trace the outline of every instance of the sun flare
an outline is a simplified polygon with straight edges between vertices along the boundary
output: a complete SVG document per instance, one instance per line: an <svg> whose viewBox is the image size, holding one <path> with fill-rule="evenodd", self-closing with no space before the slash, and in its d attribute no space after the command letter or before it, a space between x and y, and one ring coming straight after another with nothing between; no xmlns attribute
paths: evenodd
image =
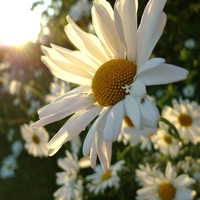
<svg viewBox="0 0 200 200"><path fill-rule="evenodd" d="M22 6L22 7L12 2L14 5L10 6L5 4L4 6L0 8L0 24L1 28L0 35L0 45L4 45L8 46L16 44L23 44L29 41L36 41L37 39L37 35L39 34L40 26L40 15L37 13L29 11L30 7L25 8L27 7Z"/></svg>

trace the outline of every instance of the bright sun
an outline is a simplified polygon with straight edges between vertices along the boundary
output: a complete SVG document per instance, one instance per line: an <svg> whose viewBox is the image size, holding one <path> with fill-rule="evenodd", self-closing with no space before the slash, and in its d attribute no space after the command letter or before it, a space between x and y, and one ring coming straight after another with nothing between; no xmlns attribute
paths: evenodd
<svg viewBox="0 0 200 200"><path fill-rule="evenodd" d="M26 0L18 0L20 1L12 0L7 0L9 1L4 1L3 5L4 6L0 5L0 45L5 45L7 46L15 44L21 44L25 43L29 41L36 41L40 28L40 15L37 13L29 11L31 5L29 0L29 5L24 1Z"/></svg>

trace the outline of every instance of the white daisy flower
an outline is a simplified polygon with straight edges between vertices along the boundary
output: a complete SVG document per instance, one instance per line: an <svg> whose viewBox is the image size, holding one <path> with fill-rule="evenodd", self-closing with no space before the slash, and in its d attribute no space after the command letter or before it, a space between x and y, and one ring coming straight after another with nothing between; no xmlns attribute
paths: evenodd
<svg viewBox="0 0 200 200"><path fill-rule="evenodd" d="M179 145L179 141L173 137L173 136L168 133L168 127L167 129L163 129L159 128L156 133L156 134L152 136L152 141L154 144L155 149L159 149L164 155L171 156L173 158L174 158L178 155L180 147Z"/></svg>
<svg viewBox="0 0 200 200"><path fill-rule="evenodd" d="M187 174L181 174L178 178L173 165L172 167L170 162L168 162L166 167L165 174L155 177L154 183L147 186L141 189L137 190L138 197L137 195L136 199L139 200L192 200L195 194L195 191L192 191L194 190L187 188L192 185L195 179L189 178Z"/></svg>
<svg viewBox="0 0 200 200"><path fill-rule="evenodd" d="M65 27L65 31L70 41L81 51L72 51L52 44L52 48L42 47L43 52L46 56L42 56L42 61L47 65L54 75L61 79L81 85L81 86L56 99L55 101L38 111L40 120L33 125L35 127L42 126L64 118L75 113L52 139L49 143L49 155L55 154L63 144L79 134L93 119L97 117L86 137L83 148L83 153L85 157L90 155L91 161L91 166L95 168L97 154L104 169L108 170L111 160L111 152L112 142L117 139L121 131L121 127L125 111L137 129L144 129L144 127L153 128L156 126L156 121L160 119L158 109L150 101L146 95L146 86L165 84L185 79L188 72L184 69L169 64L165 64L165 60L161 58L154 58L149 60L151 53L162 33L166 22L166 14L162 11L166 1L156 1L150 0L144 11L140 25L137 28L137 12L138 4L137 0L117 0L114 7L114 12L111 6L107 1L99 0L94 0L92 10L92 18L95 31L99 39L95 36L80 29L68 15L67 20L69 24Z"/></svg>
<svg viewBox="0 0 200 200"><path fill-rule="evenodd" d="M195 92L195 89L193 85L186 85L183 89L183 93L185 97L193 97Z"/></svg>
<svg viewBox="0 0 200 200"><path fill-rule="evenodd" d="M58 200L61 198L68 200L75 199L82 199L82 194L83 190L82 181L78 180L77 177L80 170L80 168L87 167L90 165L84 163L87 163L87 160L80 160L79 162L76 155L72 156L69 151L66 151L66 157L64 158L59 158L58 161L58 166L62 168L65 171L63 172L56 173L57 178L56 181L58 185L62 185L62 187L57 190L54 194L55 199Z"/></svg>
<svg viewBox="0 0 200 200"><path fill-rule="evenodd" d="M7 157L3 160L3 164L0 170L1 174L1 178L6 178L13 177L15 173L16 172L14 172L17 167L17 162L15 156L11 155Z"/></svg>
<svg viewBox="0 0 200 200"><path fill-rule="evenodd" d="M154 133L152 132L151 132L148 137L145 137L141 135L141 142L140 149L143 151L147 149L148 151L152 150L152 146L153 144L151 139Z"/></svg>
<svg viewBox="0 0 200 200"><path fill-rule="evenodd" d="M21 129L22 138L24 139L26 143L25 144L25 149L27 149L28 153L36 157L38 156L40 157L47 156L47 143L49 139L49 136L46 130L42 127L37 128L33 130L31 126L33 124L32 120L29 124L25 124L20 127Z"/></svg>
<svg viewBox="0 0 200 200"><path fill-rule="evenodd" d="M117 173L121 171L125 162L126 161L122 160L117 162L113 165L111 165L109 170L105 172L104 171L101 165L97 165L96 169L94 174L86 176L86 180L90 181L92 183L88 183L86 186L90 192L94 193L95 194L104 193L105 189L113 187L117 188L119 187L120 179Z"/></svg>
<svg viewBox="0 0 200 200"><path fill-rule="evenodd" d="M21 153L23 149L23 143L21 141L17 140L12 144L12 148L11 146L13 154L15 157L18 157Z"/></svg>
<svg viewBox="0 0 200 200"><path fill-rule="evenodd" d="M163 112L163 117L169 120L177 129L181 137L184 139L185 143L187 143L190 141L194 144L196 144L199 140L200 142L200 106L198 106L196 102L191 102L190 104L189 100L182 100L180 97L179 103L180 101L180 105L176 99L173 99L172 104L173 104L173 108L169 107L170 106L165 106Z"/></svg>
<svg viewBox="0 0 200 200"><path fill-rule="evenodd" d="M78 21L79 20L83 17L86 16L90 16L90 12L92 5L92 3L87 0L78 0L80 1L76 1L78 2L72 6L69 12L69 14L74 21Z"/></svg>
<svg viewBox="0 0 200 200"><path fill-rule="evenodd" d="M22 82L17 80L12 80L10 83L9 90L10 88L10 94L14 95L18 95L20 92L22 86Z"/></svg>
<svg viewBox="0 0 200 200"><path fill-rule="evenodd" d="M139 164L139 169L137 169L135 170L136 174L136 180L140 183L138 184L144 187L150 185L154 183L154 180L156 176L161 176L161 172L158 168L158 165L156 164L151 168L149 164L150 163L146 163L146 165Z"/></svg>

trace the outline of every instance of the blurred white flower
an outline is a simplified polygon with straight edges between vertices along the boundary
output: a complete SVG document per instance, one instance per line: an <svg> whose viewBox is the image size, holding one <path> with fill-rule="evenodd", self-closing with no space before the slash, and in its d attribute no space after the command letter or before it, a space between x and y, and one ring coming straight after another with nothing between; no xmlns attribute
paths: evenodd
<svg viewBox="0 0 200 200"><path fill-rule="evenodd" d="M15 99L14 97L13 104L14 106L18 106L20 104L20 100L17 96Z"/></svg>
<svg viewBox="0 0 200 200"><path fill-rule="evenodd" d="M9 142L11 142L15 133L15 129L11 128L10 128L8 132L8 134L7 138Z"/></svg>
<svg viewBox="0 0 200 200"><path fill-rule="evenodd" d="M165 129L163 129L159 128L156 133L156 134L152 136L152 141L154 144L155 149L159 149L164 155L171 156L173 158L174 158L178 155L179 151L179 141L172 136L168 133L168 127Z"/></svg>
<svg viewBox="0 0 200 200"><path fill-rule="evenodd" d="M194 96L195 90L194 86L192 85L186 85L183 89L183 93L185 97L189 97L189 98Z"/></svg>
<svg viewBox="0 0 200 200"><path fill-rule="evenodd" d="M95 30L93 25L94 24L90 23L88 25L88 32L93 33L91 34L95 34Z"/></svg>
<svg viewBox="0 0 200 200"><path fill-rule="evenodd" d="M186 48L191 50L194 49L196 44L195 45L195 40L191 38L190 38L186 40L185 39L184 45Z"/></svg>
<svg viewBox="0 0 200 200"><path fill-rule="evenodd" d="M141 137L146 138L147 138L157 129L150 129L146 128L143 130L139 130L134 126L132 122L128 116L124 116L124 118L122 124L121 133L118 139L118 141L122 139L125 145L129 142L130 142L130 145L133 146L137 145L141 140Z"/></svg>
<svg viewBox="0 0 200 200"><path fill-rule="evenodd" d="M9 90L10 88L10 94L15 95L19 95L22 85L22 82L17 80L12 80L10 83Z"/></svg>
<svg viewBox="0 0 200 200"><path fill-rule="evenodd" d="M31 115L37 111L40 107L40 101L36 100L31 100L31 104L27 112L28 115Z"/></svg>
<svg viewBox="0 0 200 200"><path fill-rule="evenodd" d="M95 170L95 173L90 175L86 176L86 180L90 181L92 183L88 183L86 186L90 192L94 193L95 194L104 193L104 192L108 187L112 188L110 187L118 188L119 186L120 181L120 177L118 176L118 172L122 171L125 161L123 160L121 160L110 166L109 170L105 172L102 167L101 165L97 165Z"/></svg>
<svg viewBox="0 0 200 200"><path fill-rule="evenodd" d="M46 102L50 103L52 102L58 97L65 94L66 92L70 91L71 88L69 83L65 81L60 80L55 77L54 78L54 82L51 82L50 87L51 94L45 95L45 98Z"/></svg>
<svg viewBox="0 0 200 200"><path fill-rule="evenodd" d="M11 78L9 73L7 72L3 72L1 77L3 85L3 87L1 87L1 91L2 93L7 92L9 92L10 82Z"/></svg>
<svg viewBox="0 0 200 200"><path fill-rule="evenodd" d="M92 8L92 3L87 0L78 0L80 1L76 1L78 2L72 6L69 12L69 16L75 21L77 21L81 19L82 17L86 16L90 16L91 6Z"/></svg>
<svg viewBox="0 0 200 200"><path fill-rule="evenodd" d="M193 174L193 178L197 181L200 182L200 171L195 171Z"/></svg>
<svg viewBox="0 0 200 200"><path fill-rule="evenodd" d="M160 173L155 176L153 181L152 182L152 177L144 177L144 179L150 179L149 184L148 184L141 189L137 190L138 197L137 195L136 199L139 200L188 200L192 200L194 196L197 193L193 190L188 188L190 186L194 183L194 179L190 178L187 174L181 174L181 175L177 177L177 176L174 165L173 167L170 162L168 162L166 167L165 174L160 174Z"/></svg>
<svg viewBox="0 0 200 200"><path fill-rule="evenodd" d="M39 78L43 73L43 69L41 68L37 69L36 69L33 71L35 78Z"/></svg>
<svg viewBox="0 0 200 200"><path fill-rule="evenodd" d="M198 106L196 102L191 102L190 104L189 100L182 100L180 97L180 101L179 99L180 105L176 99L173 99L172 104L173 104L173 108L166 106L164 108L162 116L170 121L177 129L181 137L184 139L185 143L187 143L190 141L194 144L196 144L199 140L200 142L200 106Z"/></svg>
<svg viewBox="0 0 200 200"><path fill-rule="evenodd" d="M57 190L54 194L55 199L58 200L62 199L69 200L74 199L78 200L82 200L82 194L83 190L82 181L77 178L79 172L81 167L84 165L84 167L86 167L90 166L90 163L87 164L87 166L82 163L84 163L88 161L86 160L80 160L79 162L76 155L72 156L69 151L66 151L66 157L64 158L59 158L58 161L58 166L64 170L65 171L56 173L57 179L56 178L56 182L58 185L62 185L62 187Z"/></svg>
<svg viewBox="0 0 200 200"><path fill-rule="evenodd" d="M78 154L82 145L80 135L77 136L71 140L70 139L70 143L71 149L74 154Z"/></svg>
<svg viewBox="0 0 200 200"><path fill-rule="evenodd" d="M23 149L23 143L21 141L17 140L12 144L12 151L14 156L17 157L20 155Z"/></svg>
<svg viewBox="0 0 200 200"><path fill-rule="evenodd" d="M164 94L163 90L160 89L156 91L156 96L159 100Z"/></svg>
<svg viewBox="0 0 200 200"><path fill-rule="evenodd" d="M1 62L0 65L0 72L10 68L11 66L10 62L8 61L3 61L5 62Z"/></svg>
<svg viewBox="0 0 200 200"><path fill-rule="evenodd" d="M152 140L151 140L153 133L152 133L147 137L145 137L141 135L141 142L140 149L144 151L145 150L147 149L149 152L152 148Z"/></svg>
<svg viewBox="0 0 200 200"><path fill-rule="evenodd" d="M6 178L13 177L15 173L16 172L14 172L17 167L17 163L16 158L12 155L10 155L4 159L3 162L3 163L0 170L1 174L1 178Z"/></svg>
<svg viewBox="0 0 200 200"><path fill-rule="evenodd" d="M25 144L25 149L27 149L28 153L36 157L38 156L40 157L47 156L47 143L49 139L49 136L46 130L42 127L37 128L33 129L32 129L31 125L33 124L32 120L29 124L25 124L20 127L21 129L22 138L24 139L26 143Z"/></svg>

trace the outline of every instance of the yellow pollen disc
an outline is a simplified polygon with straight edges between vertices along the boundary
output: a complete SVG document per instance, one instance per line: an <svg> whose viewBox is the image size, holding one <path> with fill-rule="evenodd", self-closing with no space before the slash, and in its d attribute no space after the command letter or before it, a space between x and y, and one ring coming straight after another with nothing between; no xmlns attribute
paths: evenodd
<svg viewBox="0 0 200 200"><path fill-rule="evenodd" d="M162 183L159 188L158 191L159 197L163 200L172 200L174 198L176 191L174 187L171 183L165 182L166 183Z"/></svg>
<svg viewBox="0 0 200 200"><path fill-rule="evenodd" d="M32 137L32 139L35 144L39 144L40 142L40 140L38 136L34 134Z"/></svg>
<svg viewBox="0 0 200 200"><path fill-rule="evenodd" d="M192 124L192 120L191 117L186 114L181 114L178 119L179 123L183 126L188 127Z"/></svg>
<svg viewBox="0 0 200 200"><path fill-rule="evenodd" d="M167 136L165 136L164 139L167 144L171 144L172 142L172 141L171 137Z"/></svg>
<svg viewBox="0 0 200 200"><path fill-rule="evenodd" d="M127 125L131 127L136 127L134 125L128 116L124 116L124 119Z"/></svg>
<svg viewBox="0 0 200 200"><path fill-rule="evenodd" d="M123 59L115 59L108 61L99 67L94 76L92 82L92 86L91 86L93 94L94 97L97 102L101 105L107 106L114 105L125 98L126 93L124 89L122 89L122 86L130 85L133 81L133 79L136 73L136 69L135 64L127 60Z"/></svg>
<svg viewBox="0 0 200 200"><path fill-rule="evenodd" d="M12 167L12 165L11 164L7 166L7 169L11 169Z"/></svg>
<svg viewBox="0 0 200 200"><path fill-rule="evenodd" d="M101 180L102 178L102 182L103 181L110 178L111 176L112 171L111 170L107 170L109 171L103 173L102 176Z"/></svg>

